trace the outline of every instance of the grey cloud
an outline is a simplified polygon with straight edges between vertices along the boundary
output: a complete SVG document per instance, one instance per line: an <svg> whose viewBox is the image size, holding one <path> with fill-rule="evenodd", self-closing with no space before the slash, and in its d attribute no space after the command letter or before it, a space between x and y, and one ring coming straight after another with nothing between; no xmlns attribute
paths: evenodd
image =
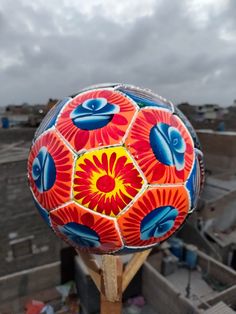
<svg viewBox="0 0 236 314"><path fill-rule="evenodd" d="M230 31L235 31L235 18L236 10L235 1L231 0L229 8L217 16L212 15L210 20L206 27L197 27L191 16L187 13L185 1L163 1L161 5L157 6L152 16L136 19L133 23L119 24L107 19L101 13L90 18L68 7L61 7L61 12L52 12L46 7L35 9L31 7L22 5L20 1L14 2L15 6L9 1L8 9L0 11L0 33L1 43L0 52L17 59L18 63L10 65L4 69L0 69L0 85L1 105L13 102L44 102L50 97L61 97L71 94L88 85L109 81L115 81L126 82L153 89L165 97L175 102L188 101L195 103L212 102L228 105L236 98L235 85L235 63L236 41L225 41L219 38L219 34L222 27L227 26ZM7 13L14 9L14 19L7 18Z"/></svg>

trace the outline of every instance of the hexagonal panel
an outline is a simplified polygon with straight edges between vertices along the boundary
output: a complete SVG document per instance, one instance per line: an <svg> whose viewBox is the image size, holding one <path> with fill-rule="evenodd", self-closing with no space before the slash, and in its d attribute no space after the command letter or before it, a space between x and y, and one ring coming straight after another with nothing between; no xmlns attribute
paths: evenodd
<svg viewBox="0 0 236 314"><path fill-rule="evenodd" d="M140 111L130 131L125 144L128 149L134 157L150 184L179 183L183 183L187 178L191 170L194 158L194 146L193 141L187 129L179 118L168 111L160 109L155 109L147 108Z"/></svg>
<svg viewBox="0 0 236 314"><path fill-rule="evenodd" d="M188 213L189 207L189 201L188 194L184 186L172 186L170 187L162 187L150 188L143 194L139 198L133 205L118 218L118 222L124 242L125 246L136 247L140 247L152 245L162 242L173 234L183 223Z"/></svg>
<svg viewBox="0 0 236 314"><path fill-rule="evenodd" d="M133 103L126 97L120 93L109 89L99 89L85 92L78 95L64 108L62 113L58 120L56 127L59 131L76 151L86 150L109 145L122 143L122 140L133 117L133 116L137 109Z"/></svg>
<svg viewBox="0 0 236 314"><path fill-rule="evenodd" d="M74 200L78 203L94 211L110 216L116 216L123 210L140 191L144 182L144 181L127 152L123 147L111 147L113 148L102 149L86 153L78 158L76 162L75 171L73 190Z"/></svg>
<svg viewBox="0 0 236 314"><path fill-rule="evenodd" d="M107 253L116 251L122 248L123 244L116 226L114 219L108 218L87 210L76 204L72 203L66 206L50 212L50 216L53 228L57 235L67 242L69 244L81 250L97 253Z"/></svg>
<svg viewBox="0 0 236 314"><path fill-rule="evenodd" d="M48 210L53 209L61 205L70 200L73 162L74 158L73 155L62 140L58 136L55 131L51 131L42 135L34 144L31 149L28 161L28 175L31 189L35 197L39 203L43 207Z"/></svg>

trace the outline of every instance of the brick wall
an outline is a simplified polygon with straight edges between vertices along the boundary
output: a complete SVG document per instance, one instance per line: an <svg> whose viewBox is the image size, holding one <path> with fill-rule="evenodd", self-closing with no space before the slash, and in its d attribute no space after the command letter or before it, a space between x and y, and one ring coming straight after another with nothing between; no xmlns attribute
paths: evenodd
<svg viewBox="0 0 236 314"><path fill-rule="evenodd" d="M0 226L1 230L0 245L1 249L0 254L1 265L0 270L0 277L7 274L29 268L53 262L59 260L59 254L62 243L47 226L42 219L34 206L27 182L26 173L26 160L17 162L0 165L0 170L1 174L0 183L1 196L0 201ZM22 248L22 255L17 251L18 257L14 257L13 247L12 243L20 241ZM32 253L28 247L24 249L24 238L26 246L32 245Z"/></svg>

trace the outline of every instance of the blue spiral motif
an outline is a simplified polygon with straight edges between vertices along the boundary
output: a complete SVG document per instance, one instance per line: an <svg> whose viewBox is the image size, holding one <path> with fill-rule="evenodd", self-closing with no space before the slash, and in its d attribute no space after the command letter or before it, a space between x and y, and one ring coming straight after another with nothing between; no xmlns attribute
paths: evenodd
<svg viewBox="0 0 236 314"><path fill-rule="evenodd" d="M74 125L79 128L83 130L93 130L101 128L107 125L112 119L114 115L120 111L119 106L112 104L108 103L106 98L96 98L94 99L89 99L85 101L80 105L78 106L71 112L70 117L72 120Z"/></svg>
<svg viewBox="0 0 236 314"><path fill-rule="evenodd" d="M184 167L184 155L186 148L185 142L177 128L164 123L158 123L151 128L149 137L150 139L150 144L153 152L156 158L162 163L169 166L175 166L178 171L182 170Z"/></svg>
<svg viewBox="0 0 236 314"><path fill-rule="evenodd" d="M42 193L52 188L56 179L56 169L54 161L52 157L48 151L46 147L42 147L39 152L37 156L35 158L32 165L32 177L39 192Z"/></svg>
<svg viewBox="0 0 236 314"><path fill-rule="evenodd" d="M175 207L171 206L162 206L155 209L146 216L144 218L141 223L140 228L140 236L141 240L148 240L153 237L157 238L162 236L170 230L174 225L175 220L178 215L178 211Z"/></svg>
<svg viewBox="0 0 236 314"><path fill-rule="evenodd" d="M95 231L84 225L77 223L73 222L69 222L71 223L68 223L63 226L59 226L58 228L60 232L69 238L72 242L81 247L87 248L86 247L92 248L101 246L100 245L100 239L98 235Z"/></svg>

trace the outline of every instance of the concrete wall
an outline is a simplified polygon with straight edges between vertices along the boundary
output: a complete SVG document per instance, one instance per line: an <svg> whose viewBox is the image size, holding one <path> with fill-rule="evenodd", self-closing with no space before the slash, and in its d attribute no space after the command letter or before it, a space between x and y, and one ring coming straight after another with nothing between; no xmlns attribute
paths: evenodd
<svg viewBox="0 0 236 314"><path fill-rule="evenodd" d="M179 291L162 276L149 262L145 262L143 266L142 288L142 292L148 304L150 304L155 310L156 308L157 313L164 314L196 314L201 312L196 308L185 298L181 295Z"/></svg>
<svg viewBox="0 0 236 314"><path fill-rule="evenodd" d="M47 226L42 219L34 206L28 186L26 175L26 161L14 162L16 163L0 164L0 174L1 172L0 185L1 194L0 203L0 226L1 230L0 245L0 259L1 263L0 272L0 276L25 269L54 262L59 260L59 253L62 246L62 243ZM22 255L14 256L13 247L12 242L27 239L21 242ZM31 245L31 252L25 247L24 249L24 242L26 246Z"/></svg>
<svg viewBox="0 0 236 314"><path fill-rule="evenodd" d="M209 170L216 171L229 170L235 170L236 158L236 132L223 132L203 131L199 130L197 133L199 137L205 157L206 167Z"/></svg>
<svg viewBox="0 0 236 314"><path fill-rule="evenodd" d="M32 295L36 292L41 290L45 290L49 288L60 284L60 262L57 262L49 264L43 266L34 268L9 275L0 277L0 301L0 313L8 313L14 314L19 313L23 309L24 303L26 299L21 297L28 295Z"/></svg>
<svg viewBox="0 0 236 314"><path fill-rule="evenodd" d="M216 296L212 298L207 299L205 300L210 306L214 306L216 304L221 301L233 308L236 308L236 286L233 286L223 291ZM199 307L204 308L206 308L206 306L207 305L203 304Z"/></svg>
<svg viewBox="0 0 236 314"><path fill-rule="evenodd" d="M231 286L236 284L236 271L213 259L206 254L202 252L198 251L198 263L201 268L202 268L203 272L207 273L209 276L215 279L221 283L227 286Z"/></svg>

